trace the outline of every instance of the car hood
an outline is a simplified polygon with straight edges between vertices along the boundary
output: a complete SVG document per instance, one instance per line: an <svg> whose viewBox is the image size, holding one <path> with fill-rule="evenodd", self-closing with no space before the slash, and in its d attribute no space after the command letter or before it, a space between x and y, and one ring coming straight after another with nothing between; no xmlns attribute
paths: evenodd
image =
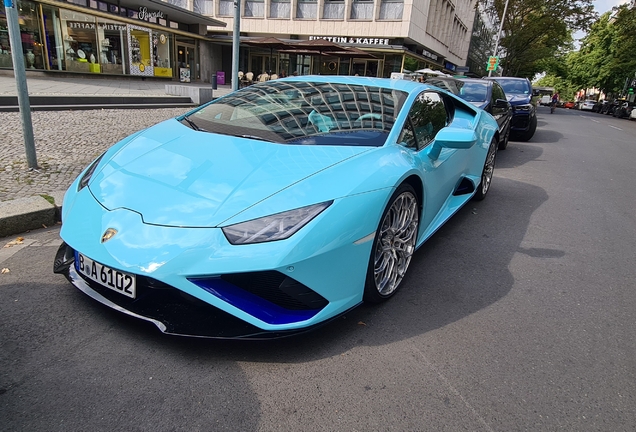
<svg viewBox="0 0 636 432"><path fill-rule="evenodd" d="M530 98L528 95L514 94L506 94L507 98L511 105L518 105L529 104L530 102Z"/></svg>
<svg viewBox="0 0 636 432"><path fill-rule="evenodd" d="M172 119L157 125L143 132L102 163L90 181L89 188L94 197L108 210L124 208L140 213L145 223L167 226L192 227L214 227L253 205L310 176L370 149L369 147L321 146L307 146L278 144L195 131ZM314 203L307 197L306 205Z"/></svg>

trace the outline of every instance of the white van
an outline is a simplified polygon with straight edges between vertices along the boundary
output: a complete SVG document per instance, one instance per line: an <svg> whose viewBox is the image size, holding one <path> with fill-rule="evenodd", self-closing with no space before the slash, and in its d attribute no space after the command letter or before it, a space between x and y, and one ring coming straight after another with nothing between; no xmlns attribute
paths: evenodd
<svg viewBox="0 0 636 432"><path fill-rule="evenodd" d="M547 106L551 103L551 96L549 95L545 95L541 97L540 101L540 105Z"/></svg>

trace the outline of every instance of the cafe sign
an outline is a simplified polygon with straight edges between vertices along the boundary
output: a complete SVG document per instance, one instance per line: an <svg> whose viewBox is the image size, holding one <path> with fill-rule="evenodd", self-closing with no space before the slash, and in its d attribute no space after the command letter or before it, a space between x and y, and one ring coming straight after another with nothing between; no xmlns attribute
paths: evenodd
<svg viewBox="0 0 636 432"><path fill-rule="evenodd" d="M318 36L310 36L308 40L313 40L322 39L336 43L344 43L366 45L389 45L389 38L380 38L358 37Z"/></svg>
<svg viewBox="0 0 636 432"><path fill-rule="evenodd" d="M165 19L163 12L159 11L150 12L147 7L140 7L138 12L137 17L140 20L145 20L153 18L158 18Z"/></svg>

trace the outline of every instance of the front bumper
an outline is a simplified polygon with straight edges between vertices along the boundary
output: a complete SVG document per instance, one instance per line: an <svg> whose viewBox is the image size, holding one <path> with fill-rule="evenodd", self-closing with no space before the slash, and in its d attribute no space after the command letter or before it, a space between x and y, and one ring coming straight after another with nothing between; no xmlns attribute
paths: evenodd
<svg viewBox="0 0 636 432"><path fill-rule="evenodd" d="M94 261L117 271L133 274L154 288L159 284L167 286L174 292L169 301L162 297L165 293L152 292L156 304L165 301L174 307L160 317L149 315L145 310L133 309L119 292L107 293L78 276L71 265L75 257L67 257L64 272L74 285L86 292L90 289L120 308L154 323L160 321L167 333L214 337L251 337L255 334L268 333L285 335L289 332L303 331L340 315L361 303L373 237L368 235L377 228L379 216L368 208L383 208L389 190L382 189L337 200L305 228L286 240L259 244L236 246L229 244L219 228L193 228L169 227L145 224L139 213L125 209L107 210L95 200L87 187L78 193L66 194L61 237L69 247ZM224 317L208 322L204 319L203 330L194 325L179 325L181 311L189 313L193 302L201 305L207 315ZM327 303L305 308L289 300L289 295L297 299L301 296L322 299ZM240 326L247 324L247 330L228 334L216 329L236 319ZM118 233L108 242L100 242L101 237L110 227ZM174 306L173 298L180 299L179 307ZM288 295L280 298L281 291Z"/></svg>
<svg viewBox="0 0 636 432"><path fill-rule="evenodd" d="M511 123L511 132L527 132L530 128L531 122L531 118L535 116L535 112L517 110L513 112Z"/></svg>
<svg viewBox="0 0 636 432"><path fill-rule="evenodd" d="M54 272L65 276L74 286L87 295L102 304L127 315L152 323L163 333L173 335L222 339L272 339L286 337L309 331L321 326L342 314L335 315L329 319L307 327L288 330L263 330L199 299L166 284L151 278L138 275L138 296L132 300L79 274L75 268L75 251L63 242L56 255L54 266Z"/></svg>

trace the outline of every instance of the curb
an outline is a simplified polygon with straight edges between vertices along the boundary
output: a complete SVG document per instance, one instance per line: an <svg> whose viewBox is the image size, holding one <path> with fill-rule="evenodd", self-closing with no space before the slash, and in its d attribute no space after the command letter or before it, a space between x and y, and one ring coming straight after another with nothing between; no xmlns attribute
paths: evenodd
<svg viewBox="0 0 636 432"><path fill-rule="evenodd" d="M36 196L0 202L0 237L5 237L21 233L30 230L53 226L53 225L61 220L61 211L63 199L65 191L57 191L41 196Z"/></svg>

